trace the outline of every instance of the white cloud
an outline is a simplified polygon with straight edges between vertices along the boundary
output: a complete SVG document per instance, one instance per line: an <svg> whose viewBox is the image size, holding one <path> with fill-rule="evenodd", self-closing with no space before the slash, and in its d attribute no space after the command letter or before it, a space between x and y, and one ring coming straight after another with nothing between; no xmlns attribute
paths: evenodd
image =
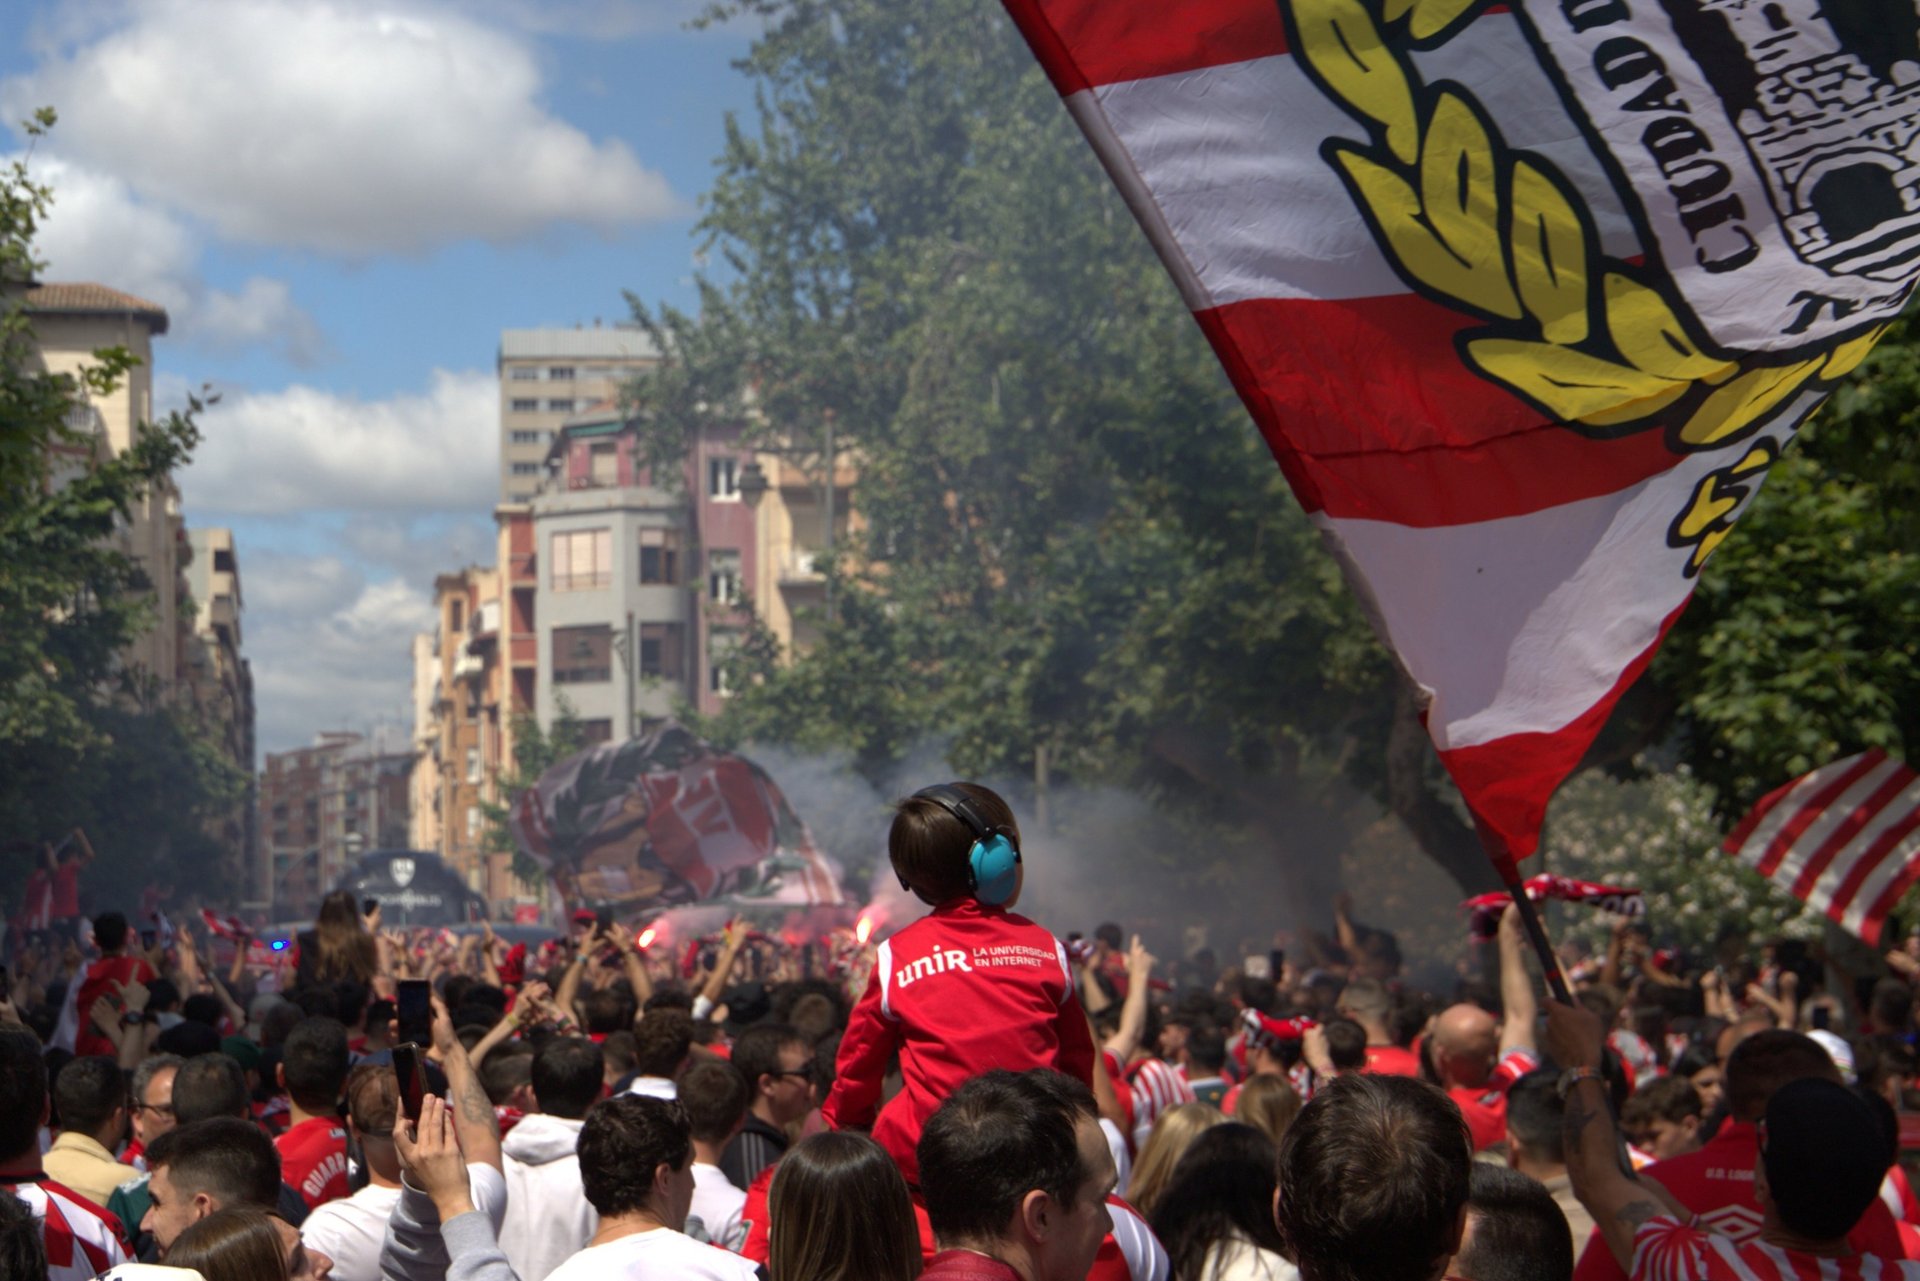
<svg viewBox="0 0 1920 1281"><path fill-rule="evenodd" d="M596 141L544 109L537 61L522 43L449 10L281 0L153 0L126 10L124 24L0 86L0 109L18 116L48 102L60 110L59 145L94 165L125 177L140 193L200 217L228 237L264 244L308 248L359 259L384 251L420 251L463 238L514 239L562 221L609 232L686 212L687 206L619 140Z"/></svg>
<svg viewBox="0 0 1920 1281"><path fill-rule="evenodd" d="M200 243L187 226L166 210L139 198L123 179L44 153L33 158L28 166L35 182L52 188L52 206L35 239L46 280L92 281L143 297L167 309L175 336L219 350L258 346L275 349L296 366L312 366L327 354L329 347L316 321L294 301L286 282L258 276L250 278L237 293L208 288L199 275Z"/></svg>
<svg viewBox="0 0 1920 1281"><path fill-rule="evenodd" d="M204 438L182 480L184 499L193 508L227 513L273 515L321 511L374 512L469 512L490 509L498 490L498 383L492 372L434 370L428 391L377 401L364 401L298 384L272 392L227 392L200 417Z"/></svg>
<svg viewBox="0 0 1920 1281"><path fill-rule="evenodd" d="M257 276L249 278L238 293L210 289L190 311L189 322L191 335L216 348L260 346L276 349L291 363L302 368L318 364L331 350L317 322L294 302L286 282Z"/></svg>
<svg viewBox="0 0 1920 1281"><path fill-rule="evenodd" d="M686 29L688 23L709 9L708 0L467 0L470 9L511 26L534 33L574 36L603 40L614 40Z"/></svg>
<svg viewBox="0 0 1920 1281"><path fill-rule="evenodd" d="M366 730L372 724L407 720L410 715L411 637L434 626L434 613L429 592L399 579L369 581L334 557L247 553L242 549L242 573L247 606L245 644L256 678L257 731L262 751L279 751L308 743L322 729Z"/></svg>

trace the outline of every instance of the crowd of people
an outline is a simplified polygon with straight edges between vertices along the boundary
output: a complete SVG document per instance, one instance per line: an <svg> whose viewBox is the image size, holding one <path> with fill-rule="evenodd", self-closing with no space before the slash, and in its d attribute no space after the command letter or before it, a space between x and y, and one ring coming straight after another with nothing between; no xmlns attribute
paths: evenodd
<svg viewBox="0 0 1920 1281"><path fill-rule="evenodd" d="M1548 1000L1517 912L1509 908L1483 958L1444 993L1411 985L1395 938L1335 903L1331 930L1235 958L1195 951L1168 965L1115 922L1063 937L1015 912L1025 874L1013 813L987 788L952 783L901 801L888 840L893 870L930 911L888 935L782 940L734 922L718 938L667 945L585 911L544 945L388 929L341 893L283 956L237 946L223 964L191 927L144 934L117 911L91 917L89 930L15 932L0 1010L0 1279L173 1278L177 1281L669 1278L1282 1281L1867 1280L1920 1275L1920 1208L1900 1160L1902 1117L1920 1112L1914 1045L1920 935L1868 974L1844 974L1814 948L1729 935L1718 955L1681 957L1623 921L1603 951L1563 950L1571 1001Z"/></svg>

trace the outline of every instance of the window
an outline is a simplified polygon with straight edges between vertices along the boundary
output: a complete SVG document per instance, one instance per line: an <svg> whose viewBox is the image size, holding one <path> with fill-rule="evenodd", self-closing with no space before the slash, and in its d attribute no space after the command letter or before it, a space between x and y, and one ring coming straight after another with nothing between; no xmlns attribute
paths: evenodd
<svg viewBox="0 0 1920 1281"><path fill-rule="evenodd" d="M589 481L596 486L610 487L618 484L618 460L616 444L612 441L595 442L590 446L589 461Z"/></svg>
<svg viewBox="0 0 1920 1281"><path fill-rule="evenodd" d="M676 585L680 582L679 571L680 534L676 529L643 528L640 532L639 582L644 585Z"/></svg>
<svg viewBox="0 0 1920 1281"><path fill-rule="evenodd" d="M548 380L572 380L575 376L575 369L571 366L553 366L548 369Z"/></svg>
<svg viewBox="0 0 1920 1281"><path fill-rule="evenodd" d="M546 409L551 412L571 412L574 408L574 400L567 398L552 398L546 401Z"/></svg>
<svg viewBox="0 0 1920 1281"><path fill-rule="evenodd" d="M514 462L511 466L511 474L515 476L531 476L538 475L541 470L540 464L535 462Z"/></svg>
<svg viewBox="0 0 1920 1281"><path fill-rule="evenodd" d="M539 369L532 367L517 366L509 369L509 379L516 382L537 381L539 377Z"/></svg>
<svg viewBox="0 0 1920 1281"><path fill-rule="evenodd" d="M708 474L709 478L708 493L710 498L722 501L733 501L739 499L738 478L738 460L732 457L716 457L708 459Z"/></svg>
<svg viewBox="0 0 1920 1281"><path fill-rule="evenodd" d="M536 398L513 398L510 403L510 411L517 413L538 412L540 401Z"/></svg>
<svg viewBox="0 0 1920 1281"><path fill-rule="evenodd" d="M724 696L731 692L727 679L725 666L736 650L739 642L737 633L730 631L716 631L710 638L708 652L708 687L711 692Z"/></svg>
<svg viewBox="0 0 1920 1281"><path fill-rule="evenodd" d="M556 591L586 590L604 588L611 584L611 532L607 528L553 533L551 541L551 588Z"/></svg>
<svg viewBox="0 0 1920 1281"><path fill-rule="evenodd" d="M468 747L466 754L466 781L470 783L478 783L481 779L481 755L479 747Z"/></svg>
<svg viewBox="0 0 1920 1281"><path fill-rule="evenodd" d="M610 741L612 736L612 723L610 719L601 718L583 720L579 723L583 745L594 746Z"/></svg>
<svg viewBox="0 0 1920 1281"><path fill-rule="evenodd" d="M481 830L481 811L479 805L470 805L467 809L467 835L469 840L477 840Z"/></svg>
<svg viewBox="0 0 1920 1281"><path fill-rule="evenodd" d="M605 683L611 680L611 629L606 625L555 628L552 633L552 663L553 681L557 684Z"/></svg>
<svg viewBox="0 0 1920 1281"><path fill-rule="evenodd" d="M714 604L731 605L737 603L740 595L741 577L741 555L738 549L723 549L715 548L708 553L708 588L709 600Z"/></svg>
<svg viewBox="0 0 1920 1281"><path fill-rule="evenodd" d="M464 625L464 602L456 599L450 602L449 611L449 628L451 632L458 632L462 630Z"/></svg>
<svg viewBox="0 0 1920 1281"><path fill-rule="evenodd" d="M640 674L644 677L680 680L683 669L682 625L675 623L643 623L640 629Z"/></svg>
<svg viewBox="0 0 1920 1281"><path fill-rule="evenodd" d="M548 439L548 434L542 431L534 430L515 430L510 433L510 443L516 445L537 445L545 443Z"/></svg>

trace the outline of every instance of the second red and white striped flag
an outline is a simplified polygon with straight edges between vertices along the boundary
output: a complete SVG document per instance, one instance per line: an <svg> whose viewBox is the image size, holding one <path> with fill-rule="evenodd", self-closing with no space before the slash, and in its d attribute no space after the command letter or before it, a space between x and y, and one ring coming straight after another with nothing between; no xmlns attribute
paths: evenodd
<svg viewBox="0 0 1920 1281"><path fill-rule="evenodd" d="M1875 947L1887 917L1903 893L1920 877L1920 775L1878 748L1813 770L1764 797L1725 841L1725 851Z"/></svg>

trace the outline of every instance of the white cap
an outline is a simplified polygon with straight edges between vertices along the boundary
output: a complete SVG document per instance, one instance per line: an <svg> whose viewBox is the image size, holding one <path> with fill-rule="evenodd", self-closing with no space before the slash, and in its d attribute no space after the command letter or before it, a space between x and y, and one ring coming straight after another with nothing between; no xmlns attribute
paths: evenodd
<svg viewBox="0 0 1920 1281"><path fill-rule="evenodd" d="M1849 1043L1839 1035L1827 1029L1813 1029L1807 1034L1826 1051L1839 1070L1845 1084L1852 1085L1856 1082L1857 1077L1853 1050Z"/></svg>

